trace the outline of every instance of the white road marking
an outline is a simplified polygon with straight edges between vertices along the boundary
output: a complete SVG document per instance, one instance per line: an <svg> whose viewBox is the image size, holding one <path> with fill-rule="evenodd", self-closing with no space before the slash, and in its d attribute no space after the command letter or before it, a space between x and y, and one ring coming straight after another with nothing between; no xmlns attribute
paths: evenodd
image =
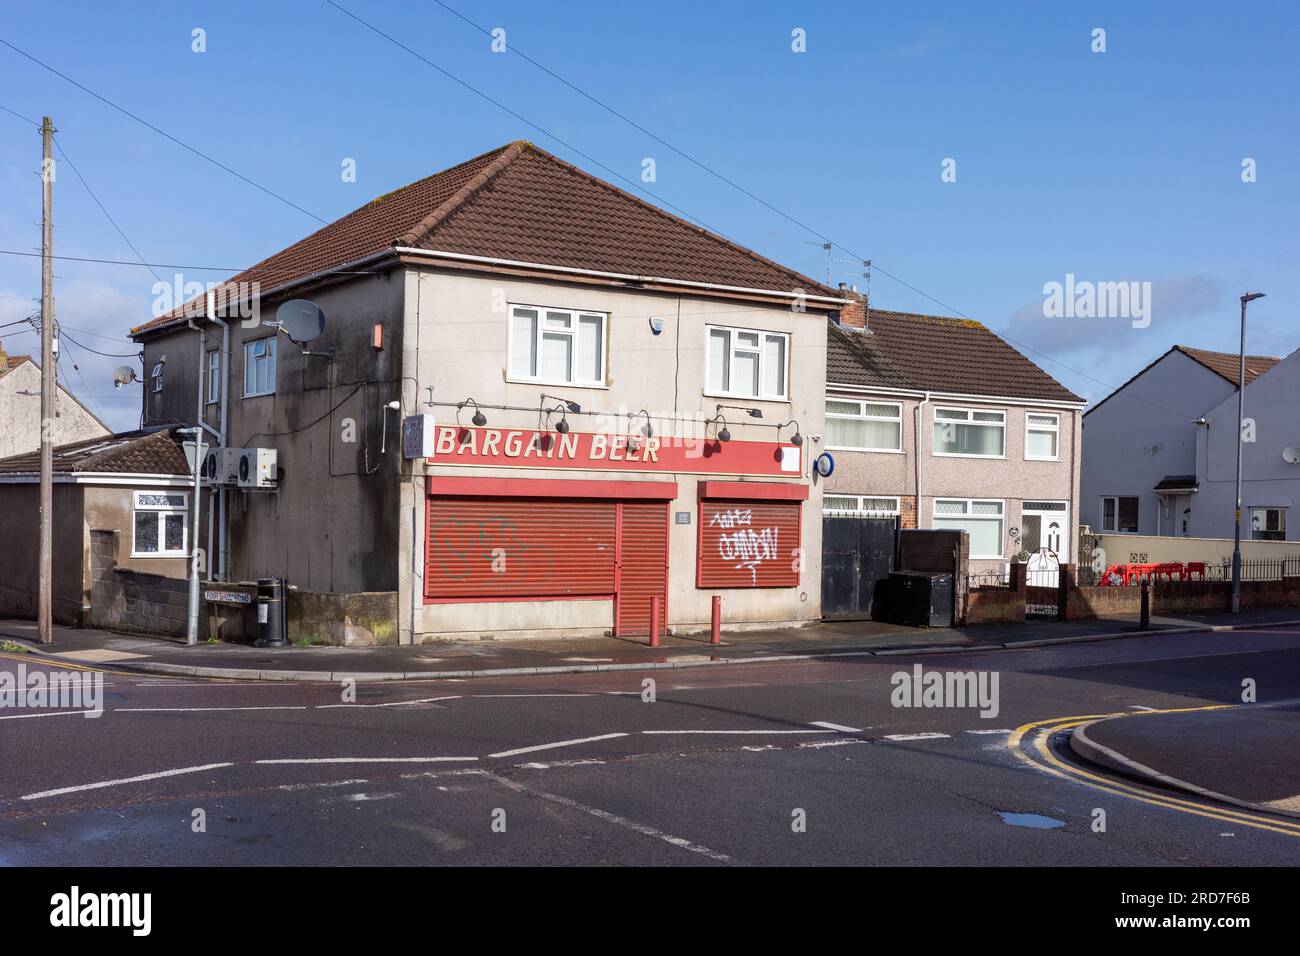
<svg viewBox="0 0 1300 956"><path fill-rule="evenodd" d="M932 732L922 732L924 733L902 734L886 735L883 739L894 741L910 741L936 739L950 739L950 735L942 733Z"/></svg>
<svg viewBox="0 0 1300 956"><path fill-rule="evenodd" d="M1010 734L1014 732L1012 729L970 729L963 732L973 735L995 735Z"/></svg>
<svg viewBox="0 0 1300 956"><path fill-rule="evenodd" d="M196 712L286 710L303 710L310 709L305 705L261 705L257 706L196 707L166 707L144 708L114 708L113 713L127 712L132 713L171 713Z"/></svg>
<svg viewBox="0 0 1300 956"><path fill-rule="evenodd" d="M577 759L573 760L548 762L531 762L514 765L522 769L548 769L560 767L572 767L590 765L604 765L606 761L598 759Z"/></svg>
<svg viewBox="0 0 1300 956"><path fill-rule="evenodd" d="M480 758L474 756L437 756L433 757L343 757L321 758L288 758L262 759L254 761L255 765L336 764L354 763L369 764L392 763L422 763L476 761Z"/></svg>
<svg viewBox="0 0 1300 956"><path fill-rule="evenodd" d="M762 735L785 734L815 734L831 732L826 730L791 729L768 730L764 729L756 729L752 730L642 730L641 734L652 735Z"/></svg>
<svg viewBox="0 0 1300 956"><path fill-rule="evenodd" d="M135 776L49 790L22 796L21 800L34 800L71 793L147 781L233 766L232 762L222 762L190 767L180 768Z"/></svg>
<svg viewBox="0 0 1300 956"><path fill-rule="evenodd" d="M370 781L366 779L348 779L350 780L319 782L282 785L276 786L278 790L291 792L314 789L366 784Z"/></svg>
<svg viewBox="0 0 1300 956"><path fill-rule="evenodd" d="M810 725L838 732L847 733L862 733L861 729L825 721L813 721Z"/></svg>
<svg viewBox="0 0 1300 956"><path fill-rule="evenodd" d="M586 693L546 693L530 694L520 693L518 694L482 694L468 695L477 698L491 699L496 698L554 698L587 697L595 696L594 694Z"/></svg>
<svg viewBox="0 0 1300 956"><path fill-rule="evenodd" d="M734 862L731 857L684 838L671 835L665 832L600 809L583 804L569 798L526 787L514 781L492 774L486 774L492 779L509 789L588 814L602 820L663 841L671 845L709 858L721 862Z"/></svg>
<svg viewBox="0 0 1300 956"><path fill-rule="evenodd" d="M440 697L416 699L381 703L347 703L324 705L316 705L314 709L369 708L391 707L435 702L454 699L460 699L461 695L450 695Z"/></svg>
<svg viewBox="0 0 1300 956"><path fill-rule="evenodd" d="M65 716L70 715L79 715L97 712L93 710L71 710L69 711L47 711L35 713L8 715L0 716L0 720L21 719L36 717Z"/></svg>
<svg viewBox="0 0 1300 956"><path fill-rule="evenodd" d="M1151 707L1143 705L1130 705L1129 709L1139 711L1143 711L1147 712L1154 711L1156 708Z"/></svg>
<svg viewBox="0 0 1300 956"><path fill-rule="evenodd" d="M490 754L490 758L502 758L540 751L576 745L627 736L626 732L617 732L584 738L572 739L508 750Z"/></svg>
<svg viewBox="0 0 1300 956"><path fill-rule="evenodd" d="M1241 650L1234 651L1170 657L1161 657L1129 660L1121 659L1093 663L1069 665L1059 668L1064 670L1106 666L1119 666L1144 663L1192 660L1225 656L1234 656L1265 653L1274 653L1277 649L1273 648L1263 649ZM1158 635L1159 631L1151 633Z"/></svg>
<svg viewBox="0 0 1300 956"><path fill-rule="evenodd" d="M834 738L834 739L818 741L810 741L798 744L798 748L803 749L816 749L869 743L869 741L858 738Z"/></svg>

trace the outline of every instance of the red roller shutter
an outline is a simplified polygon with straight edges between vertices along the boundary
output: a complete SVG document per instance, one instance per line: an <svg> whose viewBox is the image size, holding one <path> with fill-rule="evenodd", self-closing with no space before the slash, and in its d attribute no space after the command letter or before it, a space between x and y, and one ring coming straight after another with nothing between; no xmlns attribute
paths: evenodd
<svg viewBox="0 0 1300 956"><path fill-rule="evenodd" d="M666 633L667 608L666 603L668 568L668 503L659 501L649 502L630 501L619 503L619 567L615 631L616 636L644 635L649 633L651 596L660 597L659 633Z"/></svg>
<svg viewBox="0 0 1300 956"><path fill-rule="evenodd" d="M616 502L605 500L481 497L432 497L428 498L425 597L430 600L471 600L475 599L611 597L615 594Z"/></svg>
<svg viewBox="0 0 1300 956"><path fill-rule="evenodd" d="M797 551L801 546L801 501L795 500L704 499L700 501L697 586L703 588L794 587L799 584L798 557Z"/></svg>

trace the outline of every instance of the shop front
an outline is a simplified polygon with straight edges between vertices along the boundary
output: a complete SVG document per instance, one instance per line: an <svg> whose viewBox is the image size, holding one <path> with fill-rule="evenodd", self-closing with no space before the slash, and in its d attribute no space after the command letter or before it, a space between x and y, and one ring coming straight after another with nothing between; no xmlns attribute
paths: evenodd
<svg viewBox="0 0 1300 956"><path fill-rule="evenodd" d="M707 627L712 594L723 594L725 620L745 625L788 623L812 615L818 603L804 583L817 580L804 569L803 510L809 489L803 474L800 446L776 442L680 440L591 433L439 426L433 456L425 461L421 638L455 636L648 635L652 606L658 598L659 630L692 631Z"/></svg>

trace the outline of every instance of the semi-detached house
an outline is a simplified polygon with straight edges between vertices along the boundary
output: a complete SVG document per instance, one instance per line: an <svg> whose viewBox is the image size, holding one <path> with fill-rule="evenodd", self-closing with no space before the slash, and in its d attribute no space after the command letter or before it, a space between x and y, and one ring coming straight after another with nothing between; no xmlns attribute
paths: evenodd
<svg viewBox="0 0 1300 956"><path fill-rule="evenodd" d="M825 445L837 464L824 489L823 506L830 513L900 516L902 527L954 529L968 531L971 573L1002 570L1012 558L1051 549L1060 564L1071 562L1079 513L1081 399L982 324L969 320L870 309L854 290L840 290L852 300L828 331Z"/></svg>
<svg viewBox="0 0 1300 956"><path fill-rule="evenodd" d="M275 475L268 489L215 488L205 493L203 525L213 577L234 581L281 575L302 591L329 596L371 591L395 595L399 642L492 635L645 634L656 597L662 625L685 630L708 628L712 597L720 594L729 626L795 623L819 618L821 488L810 480L811 437L824 431L827 318L844 304L839 292L656 208L528 143L514 142L377 199L231 279L227 287L256 298L261 319L218 314L224 293L208 297L202 307L161 317L132 331L159 382L145 384L145 423L194 421L197 403L215 446L275 450ZM308 299L324 310L325 332L302 346L268 320L290 299ZM432 414L431 455L404 460L400 435L404 418Z"/></svg>

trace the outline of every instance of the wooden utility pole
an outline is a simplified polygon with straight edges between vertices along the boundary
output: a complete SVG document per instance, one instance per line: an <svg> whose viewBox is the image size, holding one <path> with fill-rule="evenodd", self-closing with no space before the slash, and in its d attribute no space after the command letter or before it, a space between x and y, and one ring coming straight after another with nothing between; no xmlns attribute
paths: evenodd
<svg viewBox="0 0 1300 956"><path fill-rule="evenodd" d="M47 644L54 642L51 627L52 597L52 473L53 433L56 414L55 399L54 308L52 254L52 190L55 177L52 155L52 137L54 130L51 118L45 115L42 124L43 157L41 171L43 190L41 318L41 335L42 357L41 367L40 476L40 519L38 629L40 643Z"/></svg>

